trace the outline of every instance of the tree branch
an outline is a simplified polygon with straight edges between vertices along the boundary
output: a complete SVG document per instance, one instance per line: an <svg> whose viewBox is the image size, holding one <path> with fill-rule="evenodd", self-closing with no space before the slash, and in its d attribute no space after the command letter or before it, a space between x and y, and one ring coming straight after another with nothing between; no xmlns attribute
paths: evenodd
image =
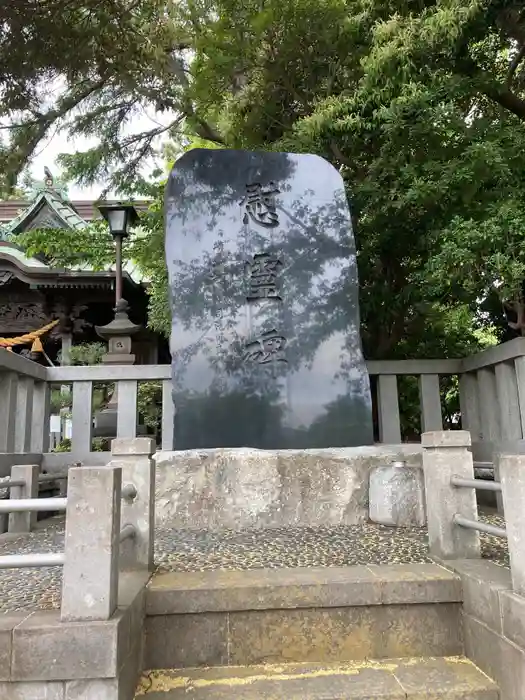
<svg viewBox="0 0 525 700"><path fill-rule="evenodd" d="M340 163L348 167L352 167L351 163L344 155L334 140L330 140L329 145L333 155Z"/></svg>
<svg viewBox="0 0 525 700"><path fill-rule="evenodd" d="M197 135L206 140L214 142L225 146L225 142L221 135L206 121L196 116L192 107L192 114L188 116L194 121L196 126L195 128Z"/></svg>
<svg viewBox="0 0 525 700"><path fill-rule="evenodd" d="M185 93L183 97L181 110L188 119L193 121L197 135L204 139L223 145L225 145L224 139L207 121L197 116L191 98L188 93L189 87L189 79L185 68L183 59L173 54L170 61L170 68L174 75L178 78Z"/></svg>
<svg viewBox="0 0 525 700"><path fill-rule="evenodd" d="M519 65L525 56L525 44L523 44L510 63L509 68L507 75L506 82L507 88L511 86L514 76Z"/></svg>
<svg viewBox="0 0 525 700"><path fill-rule="evenodd" d="M517 116L520 120L525 121L525 101L513 93L508 87L498 86L499 87L485 88L483 91L485 95L502 106L503 107Z"/></svg>
<svg viewBox="0 0 525 700"><path fill-rule="evenodd" d="M107 78L102 78L97 81L88 83L87 87L73 95L69 95L59 102L58 107L51 109L45 113L40 113L36 119L32 119L26 122L22 122L14 126L22 129L27 128L32 130L26 141L18 146L18 150L13 152L10 162L9 172L6 174L9 190L14 190L19 176L23 169L31 158L36 148L53 124L78 105L96 91L104 86Z"/></svg>

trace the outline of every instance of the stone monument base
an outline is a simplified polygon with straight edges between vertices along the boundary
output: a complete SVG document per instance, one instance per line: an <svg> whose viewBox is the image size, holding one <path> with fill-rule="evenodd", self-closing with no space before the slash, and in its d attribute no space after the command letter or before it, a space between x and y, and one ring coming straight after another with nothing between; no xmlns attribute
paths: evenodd
<svg viewBox="0 0 525 700"><path fill-rule="evenodd" d="M165 527L216 530L273 527L312 527L342 525L359 525L367 522L369 517L369 480L371 469L403 459L409 467L421 466L421 446L407 445L299 450L262 450L247 448L157 452L156 524Z"/></svg>

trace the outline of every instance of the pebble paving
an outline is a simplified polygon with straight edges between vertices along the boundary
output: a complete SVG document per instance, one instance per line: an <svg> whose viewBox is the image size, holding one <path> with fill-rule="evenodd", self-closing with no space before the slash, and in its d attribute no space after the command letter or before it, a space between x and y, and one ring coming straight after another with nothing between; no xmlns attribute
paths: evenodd
<svg viewBox="0 0 525 700"><path fill-rule="evenodd" d="M430 561L428 555L427 533L425 528L391 528L370 524L358 526L342 526L311 528L288 528L216 532L164 529L158 529L156 533L156 561L159 571L197 571L217 569L241 570L245 569L320 566L344 566L365 564L413 563ZM0 613L58 608L60 599L61 567L26 569L0 570ZM0 555L63 551L64 535L64 521L62 515L40 523L34 532L9 539L0 538ZM508 553L506 540L481 534L483 556L502 566L508 566ZM496 515L484 515L482 519L494 525L503 526L502 519Z"/></svg>

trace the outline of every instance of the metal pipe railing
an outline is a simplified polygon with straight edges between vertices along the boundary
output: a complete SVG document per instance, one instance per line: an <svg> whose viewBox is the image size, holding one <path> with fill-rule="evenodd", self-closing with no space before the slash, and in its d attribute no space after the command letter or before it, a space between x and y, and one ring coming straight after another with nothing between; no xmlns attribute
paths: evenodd
<svg viewBox="0 0 525 700"><path fill-rule="evenodd" d="M65 561L65 557L64 553L47 553L43 554L24 554L20 555L16 554L12 555L0 556L0 569L23 568L39 568L53 566L63 566Z"/></svg>
<svg viewBox="0 0 525 700"><path fill-rule="evenodd" d="M67 473L53 474L49 474L45 473L38 476L39 483L43 483L58 480L66 480L68 477ZM0 482L0 489L10 488L15 487L21 487L26 486L26 481L23 479L7 479L4 481Z"/></svg>
<svg viewBox="0 0 525 700"><path fill-rule="evenodd" d="M507 538L507 534L506 529L491 525L480 521L472 520L465 518L459 514L455 514L453 520L456 525L469 529L477 530L488 534L504 538Z"/></svg>
<svg viewBox="0 0 525 700"><path fill-rule="evenodd" d="M38 476L39 483L43 483L48 481L63 480L67 480L68 476L67 473L54 474L50 474L46 473L47 474L42 474Z"/></svg>
<svg viewBox="0 0 525 700"><path fill-rule="evenodd" d="M0 483L0 489L4 489L14 487L24 487L26 484L25 480L21 479L9 479Z"/></svg>
<svg viewBox="0 0 525 700"><path fill-rule="evenodd" d="M127 539L136 537L136 531L134 526L130 524L125 524L121 530L119 539L120 543L124 542Z"/></svg>
<svg viewBox="0 0 525 700"><path fill-rule="evenodd" d="M0 513L23 512L44 512L65 511L67 504L67 498L62 498L25 499L12 499L0 500Z"/></svg>
<svg viewBox="0 0 525 700"><path fill-rule="evenodd" d="M501 492L501 484L497 482L479 479L472 479L462 478L455 475L451 477L451 484L456 487L473 488L477 490L483 490Z"/></svg>

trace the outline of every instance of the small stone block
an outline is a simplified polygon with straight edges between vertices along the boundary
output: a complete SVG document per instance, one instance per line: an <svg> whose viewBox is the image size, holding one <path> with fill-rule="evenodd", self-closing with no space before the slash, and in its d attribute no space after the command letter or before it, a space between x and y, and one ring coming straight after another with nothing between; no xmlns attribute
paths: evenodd
<svg viewBox="0 0 525 700"><path fill-rule="evenodd" d="M524 700L523 691L525 687L525 652L504 637L497 634L487 626L472 616L464 613L463 618L463 624L465 643L465 653L478 667L498 684L501 695L501 700Z"/></svg>
<svg viewBox="0 0 525 700"><path fill-rule="evenodd" d="M461 578L441 567L433 564L400 564L402 565L369 566L381 578L381 601L384 605L463 602Z"/></svg>
<svg viewBox="0 0 525 700"><path fill-rule="evenodd" d="M501 636L489 629L486 625L467 613L463 612L462 616L465 651L465 655L472 660L475 665L489 677L499 684L502 676Z"/></svg>
<svg viewBox="0 0 525 700"><path fill-rule="evenodd" d="M49 681L116 677L118 670L126 655L129 640L124 638L122 622L123 615L119 611L111 620L75 623L61 622L58 611L43 611L31 615L13 630L12 661L12 680L29 681Z"/></svg>
<svg viewBox="0 0 525 700"><path fill-rule="evenodd" d="M454 603L441 603L443 604L399 605L386 605L381 608L380 624L382 628L380 658L424 657L429 656L455 656L463 653L463 643L461 629L461 605ZM374 625L372 634L377 635L377 627Z"/></svg>
<svg viewBox="0 0 525 700"><path fill-rule="evenodd" d="M117 679L89 679L91 680L71 681L65 683L65 700L119 700L119 684Z"/></svg>
<svg viewBox="0 0 525 700"><path fill-rule="evenodd" d="M139 575L139 572L121 572L119 584L119 612L122 617L121 626L119 630L119 648L122 650L122 654L129 654L134 646L141 642L143 634L145 611L145 577Z"/></svg>
<svg viewBox="0 0 525 700"><path fill-rule="evenodd" d="M423 472L420 468L400 466L392 465L377 467L370 472L369 499L369 517L372 522L388 526L408 527L413 526L424 526L426 521L425 509Z"/></svg>
<svg viewBox="0 0 525 700"><path fill-rule="evenodd" d="M525 682L525 652L503 637L499 637L501 665L500 678L496 680L500 688L501 696L501 700L523 700L524 696Z"/></svg>
<svg viewBox="0 0 525 700"><path fill-rule="evenodd" d="M503 635L525 651L525 598L509 591L501 591L499 595L501 614Z"/></svg>
<svg viewBox="0 0 525 700"><path fill-rule="evenodd" d="M158 616L146 618L146 642L144 667L148 669L165 668L178 668L226 665L228 661L228 621L227 614L210 614Z"/></svg>
<svg viewBox="0 0 525 700"><path fill-rule="evenodd" d="M65 686L63 682L52 682L45 681L41 682L27 682L5 683L0 683L0 698L3 700L65 700Z"/></svg>
<svg viewBox="0 0 525 700"><path fill-rule="evenodd" d="M119 561L120 569L154 570L155 491L155 463L150 455L155 446L154 441L147 438L136 438L134 439L118 439L113 441L113 446L119 454L113 454L113 458L108 466L114 466L122 469L122 478L125 484L129 484L135 486L136 496L132 499L123 499L121 506L121 525L131 525L135 531L135 536L122 543L120 548Z"/></svg>
<svg viewBox="0 0 525 700"><path fill-rule="evenodd" d="M394 674L410 700L421 700L434 697L437 689L441 698L460 698L464 700L499 700L499 692L495 683L478 670L470 660L460 657L444 658L421 659L416 662L400 660Z"/></svg>
<svg viewBox="0 0 525 700"><path fill-rule="evenodd" d="M381 630L381 614L383 606L318 609L249 611L229 614L229 655L231 664L238 665L314 662L327 663L385 657Z"/></svg>
<svg viewBox="0 0 525 700"><path fill-rule="evenodd" d="M139 679L143 666L143 652L144 648L143 639L141 636L140 642L132 648L119 672L118 680L119 700L131 700L135 697L135 693Z"/></svg>
<svg viewBox="0 0 525 700"><path fill-rule="evenodd" d="M502 627L500 608L500 594L510 589L512 584L509 571L490 562L470 560L463 560L454 563L453 568L461 577L463 589L464 611L468 614L472 615L483 622L496 632L501 633Z"/></svg>
<svg viewBox="0 0 525 700"><path fill-rule="evenodd" d="M112 440L111 445L111 449L112 455L145 455L149 456L154 454L156 450L156 444L154 439L141 437L135 438L117 438Z"/></svg>
<svg viewBox="0 0 525 700"><path fill-rule="evenodd" d="M423 448L471 447L471 435L469 431L464 431L454 430L452 431L433 431L422 433L421 442Z"/></svg>
<svg viewBox="0 0 525 700"><path fill-rule="evenodd" d="M10 680L10 674L12 647L12 639L13 631L22 621L28 617L27 613L21 613L19 614L10 614L0 616L0 681L6 681ZM0 695L0 698L4 696Z"/></svg>

